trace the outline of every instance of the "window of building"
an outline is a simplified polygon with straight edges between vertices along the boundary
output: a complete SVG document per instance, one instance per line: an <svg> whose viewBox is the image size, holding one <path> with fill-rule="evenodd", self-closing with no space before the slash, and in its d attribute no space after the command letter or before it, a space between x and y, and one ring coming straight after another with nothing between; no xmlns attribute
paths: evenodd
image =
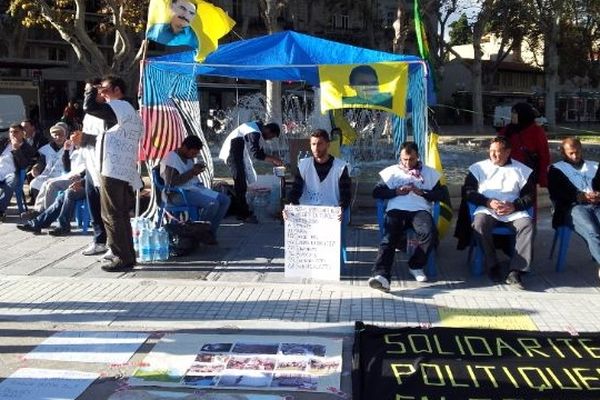
<svg viewBox="0 0 600 400"><path fill-rule="evenodd" d="M67 61L67 54L66 49L62 48L50 47L52 48L48 48L48 60L57 61Z"/></svg>
<svg viewBox="0 0 600 400"><path fill-rule="evenodd" d="M347 15L335 14L331 16L331 24L332 28L339 29L349 29L349 16Z"/></svg>

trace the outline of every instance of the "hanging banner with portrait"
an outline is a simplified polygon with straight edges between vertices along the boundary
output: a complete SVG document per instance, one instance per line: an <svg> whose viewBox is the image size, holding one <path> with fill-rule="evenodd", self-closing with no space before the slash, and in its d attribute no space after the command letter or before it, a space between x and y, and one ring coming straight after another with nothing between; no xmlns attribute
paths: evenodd
<svg viewBox="0 0 600 400"><path fill-rule="evenodd" d="M565 332L550 332L486 329L454 328L384 328L356 322L353 355L353 398L359 400L427 400L458 399L468 400L533 399L596 399L600 390L600 333L580 333L577 337Z"/></svg>
<svg viewBox="0 0 600 400"><path fill-rule="evenodd" d="M321 91L321 112L344 108L363 108L378 109L396 114L402 117L406 114L406 102L408 82L408 71L409 65L405 63L375 63L366 65L355 64L335 65L319 65L319 75Z"/></svg>
<svg viewBox="0 0 600 400"><path fill-rule="evenodd" d="M198 49L196 54L195 61L202 62L206 56L217 48L219 39L226 35L232 28L236 24L224 10L202 0L151 0L149 5L146 35L147 38L167 46L186 46Z"/></svg>

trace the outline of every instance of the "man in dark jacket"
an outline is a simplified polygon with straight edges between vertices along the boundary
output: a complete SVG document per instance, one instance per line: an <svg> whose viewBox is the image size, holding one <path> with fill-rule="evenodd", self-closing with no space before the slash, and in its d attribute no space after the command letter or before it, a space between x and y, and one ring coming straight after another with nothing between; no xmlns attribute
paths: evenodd
<svg viewBox="0 0 600 400"><path fill-rule="evenodd" d="M19 125L15 124L10 126L9 131L9 137L0 139L0 221L4 220L6 211L17 184L18 178L18 170L26 168L30 160L35 156L36 152L24 139L24 129Z"/></svg>
<svg viewBox="0 0 600 400"><path fill-rule="evenodd" d="M600 265L600 182L599 163L595 161L583 160L581 142L576 138L570 137L563 140L561 144L561 153L563 160L555 163L550 166L548 174L548 188L550 196L554 204L553 228L564 225L571 226L587 243L592 256L597 264Z"/></svg>

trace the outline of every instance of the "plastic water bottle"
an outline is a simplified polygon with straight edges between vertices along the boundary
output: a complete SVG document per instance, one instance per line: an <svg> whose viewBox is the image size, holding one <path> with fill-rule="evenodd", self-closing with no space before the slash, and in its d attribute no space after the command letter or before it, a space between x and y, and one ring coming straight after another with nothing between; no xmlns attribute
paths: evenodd
<svg viewBox="0 0 600 400"><path fill-rule="evenodd" d="M139 218L131 218L130 221L132 232L132 239L135 252L137 260L141 260L140 247L139 239L140 235L141 219Z"/></svg>
<svg viewBox="0 0 600 400"><path fill-rule="evenodd" d="M165 229L161 227L158 231L159 237L159 259L162 261L168 260L169 256L169 237L168 233Z"/></svg>
<svg viewBox="0 0 600 400"><path fill-rule="evenodd" d="M141 231L140 235L140 239L141 257L140 255L141 262L150 262L152 259L151 244L152 246L151 237L151 231L144 227Z"/></svg>
<svg viewBox="0 0 600 400"><path fill-rule="evenodd" d="M154 262L159 261L161 260L160 255L160 245L161 247L160 238L160 234L158 230L159 229L152 229L151 232L151 261Z"/></svg>

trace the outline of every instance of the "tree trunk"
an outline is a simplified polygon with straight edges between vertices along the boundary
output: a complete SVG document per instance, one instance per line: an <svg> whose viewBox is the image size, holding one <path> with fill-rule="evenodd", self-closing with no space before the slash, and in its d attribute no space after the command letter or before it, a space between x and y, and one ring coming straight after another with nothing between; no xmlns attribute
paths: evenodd
<svg viewBox="0 0 600 400"><path fill-rule="evenodd" d="M557 45L559 38L559 17L552 18L551 26L548 26L545 42L545 77L546 85L545 108L545 116L547 119L550 131L554 131L556 126L556 95L558 88L559 81L558 74L559 57L558 52Z"/></svg>
<svg viewBox="0 0 600 400"><path fill-rule="evenodd" d="M474 25L473 36L474 59L472 66L472 92L473 114L472 127L473 133L482 133L484 128L482 90L482 59L483 53L481 47L481 39L483 32L483 24L478 22Z"/></svg>
<svg viewBox="0 0 600 400"><path fill-rule="evenodd" d="M494 0L485 0L477 19L473 26L473 38L474 58L472 67L473 81L472 99L473 105L473 119L472 128L474 133L482 133L484 129L483 100L482 69L482 61L483 53L481 47L481 40L490 15L491 10Z"/></svg>
<svg viewBox="0 0 600 400"><path fill-rule="evenodd" d="M265 117L272 121L282 124L282 114L281 99L282 97L281 82L268 80L266 83L266 113ZM260 0L259 4L262 17L268 32L270 34L280 31L281 29L278 23L279 11L279 6L275 0Z"/></svg>

